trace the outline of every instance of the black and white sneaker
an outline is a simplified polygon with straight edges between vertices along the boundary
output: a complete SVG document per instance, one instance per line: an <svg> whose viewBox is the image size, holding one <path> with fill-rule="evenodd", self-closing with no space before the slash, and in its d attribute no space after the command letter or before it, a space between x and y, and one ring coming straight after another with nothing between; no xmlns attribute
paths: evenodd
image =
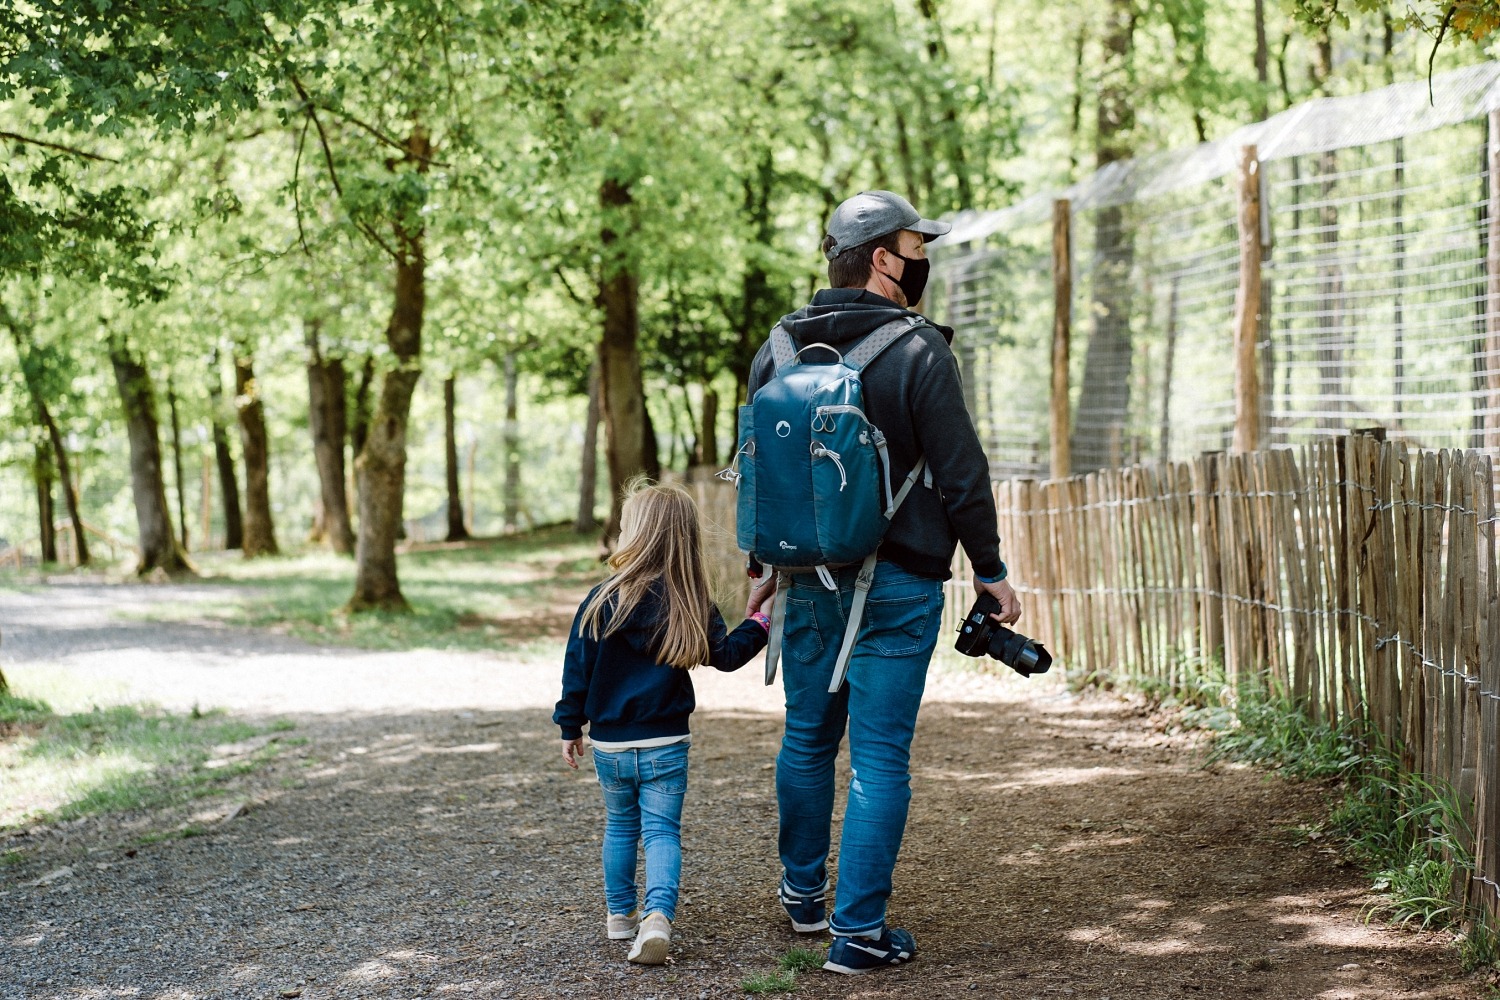
<svg viewBox="0 0 1500 1000"><path fill-rule="evenodd" d="M879 938L835 936L823 969L846 975L859 975L911 961L917 955L913 936L905 930L885 928Z"/></svg>
<svg viewBox="0 0 1500 1000"><path fill-rule="evenodd" d="M810 933L826 930L828 926L826 910L827 881L811 894L801 894L792 890L783 877L779 892L779 899L790 919L794 930L799 933Z"/></svg>

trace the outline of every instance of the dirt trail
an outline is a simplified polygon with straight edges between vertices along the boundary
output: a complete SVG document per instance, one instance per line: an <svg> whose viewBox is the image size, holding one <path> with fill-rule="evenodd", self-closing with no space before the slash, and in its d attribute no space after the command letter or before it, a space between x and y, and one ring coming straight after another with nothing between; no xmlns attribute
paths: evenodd
<svg viewBox="0 0 1500 1000"><path fill-rule="evenodd" d="M291 717L309 743L291 750L196 819L208 833L139 846L140 834L188 821L189 813L105 818L0 835L0 851L22 847L24 862L0 869L0 997L39 1000L104 997L178 998L458 996L505 998L727 997L796 943L776 904L775 807L771 767L780 731L776 692L761 687L757 664L731 676L702 673L686 822L684 888L671 967L641 970L624 962L626 944L604 939L598 855L602 819L591 773L569 773L556 758L549 716L557 668L444 653L379 654L314 649L283 638L201 625L114 621L110 608L194 599L179 588L76 587L0 594L1 662L15 682L57 671L172 706L221 705L244 715ZM1163 735L1136 708L1110 699L1078 699L1057 687L948 671L935 674L914 747L914 801L891 916L916 934L921 958L910 967L852 980L819 973L799 977L796 997L1079 997L1452 998L1481 996L1482 983L1461 977L1444 937L1364 924L1362 879L1293 830L1319 814L1321 792L1232 766L1207 767L1185 738ZM249 807L218 823L241 800Z"/></svg>

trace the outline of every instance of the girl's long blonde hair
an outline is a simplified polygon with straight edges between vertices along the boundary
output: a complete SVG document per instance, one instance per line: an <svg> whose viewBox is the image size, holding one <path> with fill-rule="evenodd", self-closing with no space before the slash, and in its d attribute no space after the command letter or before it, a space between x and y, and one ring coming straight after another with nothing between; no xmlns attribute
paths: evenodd
<svg viewBox="0 0 1500 1000"><path fill-rule="evenodd" d="M626 485L618 547L607 562L614 574L599 587L584 609L582 627L592 638L600 638L600 624L606 604L615 602L602 636L608 636L621 628L657 580L661 580L665 590L665 617L657 626L659 662L687 669L707 662L710 652L707 630L712 603L702 550L698 508L692 498L681 486L654 484L640 477Z"/></svg>

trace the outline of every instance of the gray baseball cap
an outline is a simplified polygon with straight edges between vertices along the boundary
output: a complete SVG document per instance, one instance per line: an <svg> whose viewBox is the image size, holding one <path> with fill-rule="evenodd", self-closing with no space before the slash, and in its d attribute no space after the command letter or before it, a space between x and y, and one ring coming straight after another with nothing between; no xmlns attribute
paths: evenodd
<svg viewBox="0 0 1500 1000"><path fill-rule="evenodd" d="M925 242L946 234L951 230L951 223L924 219L906 199L890 191L875 190L860 193L847 199L836 208L829 222L827 233L835 241L824 253L830 261L846 250L899 230L911 230L922 235Z"/></svg>

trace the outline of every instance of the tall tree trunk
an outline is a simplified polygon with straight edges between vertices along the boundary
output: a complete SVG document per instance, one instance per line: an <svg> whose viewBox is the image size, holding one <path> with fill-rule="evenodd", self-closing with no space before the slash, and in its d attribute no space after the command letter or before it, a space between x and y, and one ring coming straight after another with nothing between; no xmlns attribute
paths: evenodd
<svg viewBox="0 0 1500 1000"><path fill-rule="evenodd" d="M41 562L46 563L58 563L58 554L56 540L53 484L55 479L53 465L47 448L39 441L35 442L33 469L38 505Z"/></svg>
<svg viewBox="0 0 1500 1000"><path fill-rule="evenodd" d="M519 528L521 509L521 481L522 475L520 445L517 359L514 351L508 351L504 358L504 395L505 407L504 430L502 436L505 460L503 492L504 523L507 530L514 531Z"/></svg>
<svg viewBox="0 0 1500 1000"><path fill-rule="evenodd" d="M1083 114L1084 96L1087 85L1085 70L1085 57L1088 37L1087 30L1088 21L1085 17L1080 23L1074 42L1073 90L1069 116L1069 182L1076 182L1078 178L1083 144Z"/></svg>
<svg viewBox="0 0 1500 1000"><path fill-rule="evenodd" d="M354 552L354 539L346 487L345 443L347 438L346 391L348 378L342 358L324 356L319 339L321 320L311 319L304 322L305 340L310 355L307 367L309 395L309 423L320 486L323 539L334 552L346 555Z"/></svg>
<svg viewBox="0 0 1500 1000"><path fill-rule="evenodd" d="M163 473L156 402L148 373L122 336L111 334L108 347L129 438L132 489L139 534L140 560L137 570L141 575L159 568L171 574L192 573L193 569L175 537L169 513Z"/></svg>
<svg viewBox="0 0 1500 1000"><path fill-rule="evenodd" d="M719 449L717 441L717 425L719 405L718 391L706 385L703 390L703 401L697 440L695 461L701 466L715 466L719 460Z"/></svg>
<svg viewBox="0 0 1500 1000"><path fill-rule="evenodd" d="M1130 316L1132 305L1131 273L1134 262L1134 230L1123 208L1115 206L1098 209L1095 216L1094 323L1087 349L1072 451L1074 471L1091 471L1119 462L1130 400L1130 380L1133 350ZM1133 56L1134 11L1130 0L1110 0L1104 42L1106 65L1098 96L1096 154L1098 168L1131 156L1134 120L1130 66Z"/></svg>
<svg viewBox="0 0 1500 1000"><path fill-rule="evenodd" d="M738 405L746 393L753 359L771 329L785 312L789 303L775 293L766 270L756 261L747 264L742 280L740 310L739 315L729 317L736 327L737 341L728 368L734 376L738 387L732 405ZM776 175L773 150L769 146L761 150L755 175L746 178L744 185L744 214L752 227L753 241L758 245L771 246L775 236L775 220L772 202L775 192ZM826 205L825 219L832 210L833 204Z"/></svg>
<svg viewBox="0 0 1500 1000"><path fill-rule="evenodd" d="M372 609L405 610L409 608L398 583L395 547L402 524L406 458L406 435L412 397L420 375L421 340L425 306L425 261L422 228L409 229L399 221L393 226L398 256L394 265L394 302L385 338L396 363L382 375L380 392L355 469L359 482L359 520L356 551L356 581L348 606L351 611ZM431 162L432 147L425 130L415 126L406 141L407 160L420 172Z"/></svg>
<svg viewBox="0 0 1500 1000"><path fill-rule="evenodd" d="M460 478L458 450L456 436L456 376L451 375L443 383L444 405L445 460L447 495L447 541L461 541L469 538L469 533L465 524Z"/></svg>
<svg viewBox="0 0 1500 1000"><path fill-rule="evenodd" d="M371 609L404 610L408 608L397 578L395 547L402 524L406 455L406 431L412 397L420 374L420 341L425 303L425 264L417 237L409 239L408 258L395 264L394 305L386 336L397 364L383 373L379 392L363 447L356 461L359 515L356 549L356 582L348 607L355 611Z"/></svg>
<svg viewBox="0 0 1500 1000"><path fill-rule="evenodd" d="M611 508L604 532L605 545L611 545L619 533L623 486L633 477L647 472L647 417L639 349L638 278L616 225L634 228L628 217L633 201L629 186L610 176L601 184L600 201L605 214L600 236L604 257L598 300L603 312L600 354L603 410L606 434L606 456L610 479Z"/></svg>
<svg viewBox="0 0 1500 1000"><path fill-rule="evenodd" d="M91 562L82 518L77 487L64 441L59 428L46 402L36 370L28 335L11 315L0 306L0 318L11 330L15 341L24 379L38 420L47 435L51 445L54 467L63 488L64 500L73 529L77 562L80 567Z"/></svg>
<svg viewBox="0 0 1500 1000"><path fill-rule="evenodd" d="M1317 275L1318 311L1316 336L1319 391L1323 407L1317 419L1318 427L1335 428L1342 422L1345 392L1343 332L1343 277L1338 251L1340 217L1336 198L1338 155L1334 149L1318 154L1313 175L1323 178L1319 186ZM1317 92L1325 95L1332 69L1332 44L1329 29L1325 28L1316 40L1314 61L1310 69L1310 76Z"/></svg>
<svg viewBox="0 0 1500 1000"><path fill-rule="evenodd" d="M954 204L941 203L931 206L924 206L924 210L937 213L955 209L962 210L974 207L975 199L965 148L964 128L959 117L959 108L954 91L944 87L937 96L942 110L942 138L950 168L955 181ZM918 10L928 24L928 38L927 51L930 62L948 69L949 55L946 45L938 0L918 0Z"/></svg>
<svg viewBox="0 0 1500 1000"><path fill-rule="evenodd" d="M373 385L375 370L374 356L368 353L364 359L354 395L350 428L351 455L355 458L353 482L356 510L358 506L358 497L362 490L360 469L357 459L362 454L369 430L371 418L371 389Z"/></svg>
<svg viewBox="0 0 1500 1000"><path fill-rule="evenodd" d="M190 551L188 526L186 520L186 504L185 497L186 489L183 471L180 422L177 396L173 379L169 373L167 381L167 394L171 431L175 487L180 538L184 551Z"/></svg>
<svg viewBox="0 0 1500 1000"><path fill-rule="evenodd" d="M269 493L269 445L264 419L264 410L253 368L253 357L247 353L237 353L235 360L236 403L246 478L243 554L246 559L278 554Z"/></svg>
<svg viewBox="0 0 1500 1000"><path fill-rule="evenodd" d="M597 357L590 367L588 379L588 397L585 421L583 446L581 451L579 500L574 528L579 533L587 533L595 530L599 526L595 515L598 464L597 459L598 429L601 417L601 388L600 367Z"/></svg>
<svg viewBox="0 0 1500 1000"><path fill-rule="evenodd" d="M39 413L46 427L51 443L54 460L63 491L64 500L72 526L77 566L89 565L90 559L85 526L82 518L77 485L74 479L69 457L59 429L45 405L40 404Z"/></svg>
<svg viewBox="0 0 1500 1000"><path fill-rule="evenodd" d="M219 353L215 349L209 381L211 433L224 513L225 533L224 547L228 550L242 549L243 545L243 524L237 474L223 417L222 376Z"/></svg>
<svg viewBox="0 0 1500 1000"><path fill-rule="evenodd" d="M1258 88L1253 103L1254 120L1261 121L1269 116L1269 97L1270 93L1269 70L1269 54L1267 38L1265 11L1265 0L1254 0L1254 30L1255 44L1254 63Z"/></svg>

